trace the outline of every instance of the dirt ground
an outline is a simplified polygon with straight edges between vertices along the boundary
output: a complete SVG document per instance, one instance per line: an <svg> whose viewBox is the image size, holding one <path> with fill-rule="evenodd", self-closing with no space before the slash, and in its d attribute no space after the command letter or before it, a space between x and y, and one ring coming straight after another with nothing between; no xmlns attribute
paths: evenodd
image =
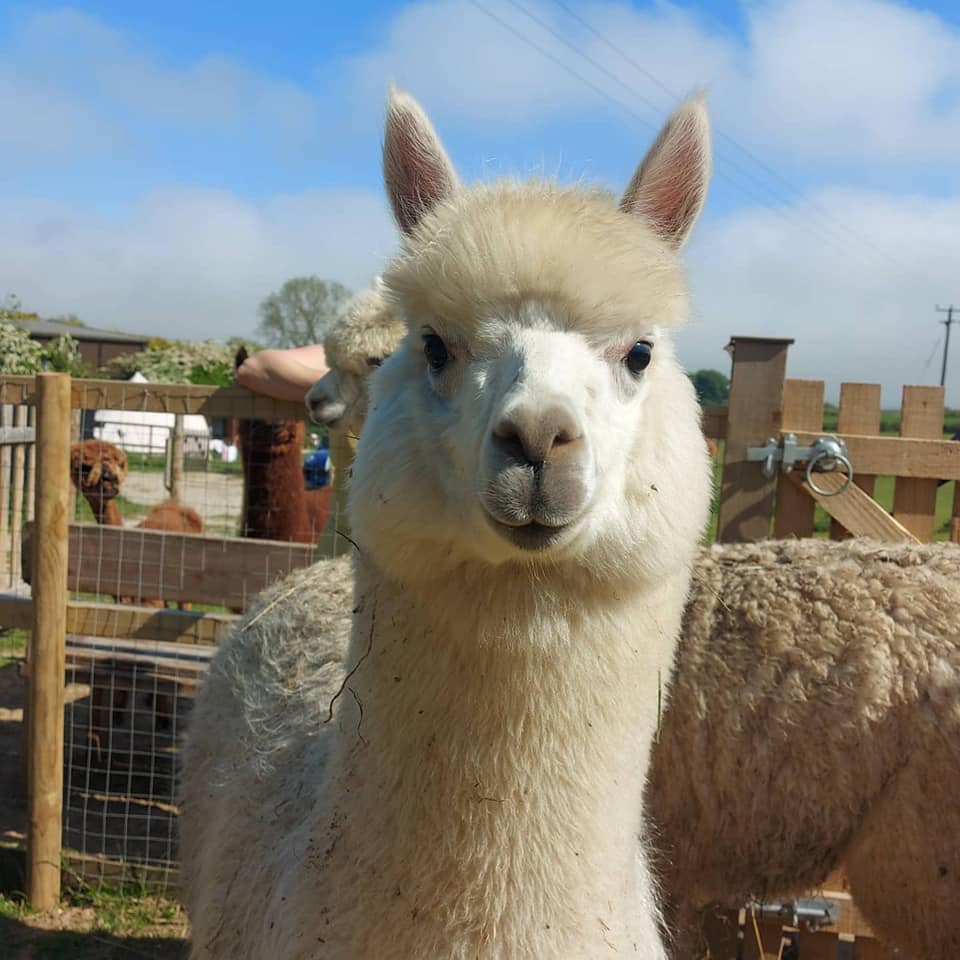
<svg viewBox="0 0 960 960"><path fill-rule="evenodd" d="M171 908L160 912L149 901L144 905L132 900L123 910L107 910L90 907L67 907L40 914L17 913L9 907L0 914L0 955L6 960L119 960L139 957L154 960L183 960L187 957L186 926L181 916Z"/></svg>
<svg viewBox="0 0 960 960"><path fill-rule="evenodd" d="M184 475L182 501L197 511L203 519L205 526L210 532L235 534L241 515L243 495L243 481L241 476L187 471ZM123 495L128 501L146 506L154 506L168 497L161 472L131 471L124 482L122 490Z"/></svg>

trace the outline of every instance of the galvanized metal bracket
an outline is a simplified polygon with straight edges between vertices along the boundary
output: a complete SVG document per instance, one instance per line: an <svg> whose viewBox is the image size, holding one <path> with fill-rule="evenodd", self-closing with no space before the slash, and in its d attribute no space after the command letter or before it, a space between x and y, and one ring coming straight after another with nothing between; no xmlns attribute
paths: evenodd
<svg viewBox="0 0 960 960"><path fill-rule="evenodd" d="M846 445L842 439L832 435L822 437L809 447L798 446L795 433L785 433L779 440L774 437L769 438L762 447L748 447L746 453L747 461L762 462L764 475L771 478L778 472L775 464L779 463L780 472L790 473L796 463L807 462L805 474L807 483L816 492L823 496L831 496L844 492L853 480L853 470ZM837 490L826 490L818 487L812 477L813 472L832 472L842 467L846 476L844 484Z"/></svg>
<svg viewBox="0 0 960 960"><path fill-rule="evenodd" d="M823 926L838 926L840 919L841 902L837 900L828 898L797 898L799 899L780 902L749 901L747 910L753 910L759 918L780 921L796 927L803 925L806 929L813 931Z"/></svg>

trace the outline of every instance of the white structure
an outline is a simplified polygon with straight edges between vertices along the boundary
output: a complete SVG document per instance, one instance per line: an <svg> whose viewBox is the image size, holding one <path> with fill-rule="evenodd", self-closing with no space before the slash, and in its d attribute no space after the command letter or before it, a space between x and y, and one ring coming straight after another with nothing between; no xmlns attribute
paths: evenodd
<svg viewBox="0 0 960 960"><path fill-rule="evenodd" d="M175 415L171 413L129 410L103 410L95 411L93 438L115 444L128 453L155 454L164 455L167 440L173 430ZM185 454L206 456L210 441L210 427L204 416L186 414L184 418L185 444ZM138 371L127 382L144 383L149 381Z"/></svg>

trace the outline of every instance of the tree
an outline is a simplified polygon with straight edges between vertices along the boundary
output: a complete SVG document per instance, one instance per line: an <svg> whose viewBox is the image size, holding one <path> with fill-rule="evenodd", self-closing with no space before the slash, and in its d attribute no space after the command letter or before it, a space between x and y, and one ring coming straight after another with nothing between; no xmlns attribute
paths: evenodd
<svg viewBox="0 0 960 960"><path fill-rule="evenodd" d="M268 344L284 347L309 345L320 342L341 306L350 297L350 291L336 281L326 282L315 275L288 279L279 290L270 294L260 305L261 319L258 330Z"/></svg>
<svg viewBox="0 0 960 960"><path fill-rule="evenodd" d="M721 406L728 403L730 382L724 374L715 370L703 369L689 375L694 386L700 403L704 406Z"/></svg>

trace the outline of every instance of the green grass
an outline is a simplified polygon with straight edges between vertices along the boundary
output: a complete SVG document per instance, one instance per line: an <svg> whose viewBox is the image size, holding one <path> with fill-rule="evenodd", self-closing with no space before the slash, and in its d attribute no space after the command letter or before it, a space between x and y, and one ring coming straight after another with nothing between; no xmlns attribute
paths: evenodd
<svg viewBox="0 0 960 960"><path fill-rule="evenodd" d="M20 897L0 895L0 945L3 956L23 960L118 960L135 956L160 960L171 960L185 956L186 921L179 904L156 897L131 895L115 889L82 887L67 893L56 912L40 913L31 909Z"/></svg>
<svg viewBox="0 0 960 960"><path fill-rule="evenodd" d="M121 516L124 520L133 519L138 519L146 515L153 507L132 502L119 494L114 500L119 509ZM88 502L81 496L76 496L75 500L74 521L91 523L96 521Z"/></svg>
<svg viewBox="0 0 960 960"><path fill-rule="evenodd" d="M213 457L206 460L186 456L184 460L184 470L191 473L200 472L241 476L242 469L239 459L233 463L227 463ZM144 472L163 472L165 468L165 456L160 454L127 453L128 469Z"/></svg>
<svg viewBox="0 0 960 960"><path fill-rule="evenodd" d="M15 661L22 660L25 656L28 634L27 630L16 628L0 630L0 668L6 666Z"/></svg>

